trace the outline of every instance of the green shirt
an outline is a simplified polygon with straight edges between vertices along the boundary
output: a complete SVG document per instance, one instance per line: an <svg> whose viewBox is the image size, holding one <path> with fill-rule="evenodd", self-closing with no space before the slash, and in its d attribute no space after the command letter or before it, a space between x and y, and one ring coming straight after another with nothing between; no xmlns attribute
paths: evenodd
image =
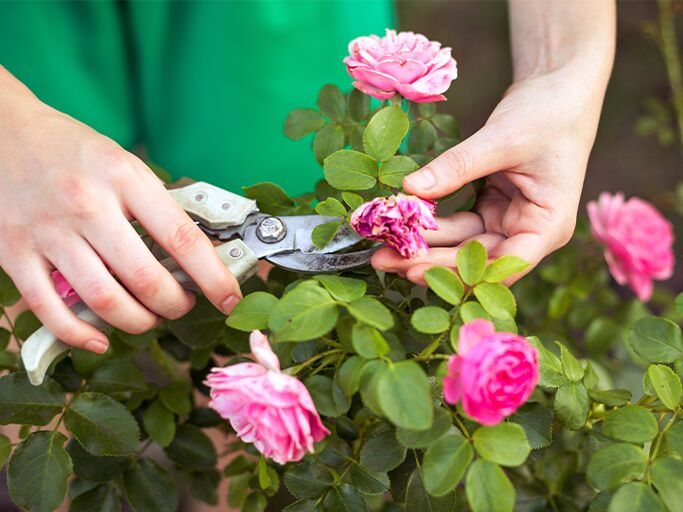
<svg viewBox="0 0 683 512"><path fill-rule="evenodd" d="M394 23L391 0L359 1L252 0L173 2L125 2L109 0L87 2L44 2L30 1L0 2L0 63L33 91L42 101L76 118L113 139L127 149L143 146L152 162L168 170L174 177L190 176L233 190L262 181L276 181L293 194L309 191L322 174L310 151L310 141L289 141L281 131L288 110L315 106L318 89L326 83L335 83L347 91L352 83L341 60L347 53L347 41L360 35L381 34Z"/></svg>

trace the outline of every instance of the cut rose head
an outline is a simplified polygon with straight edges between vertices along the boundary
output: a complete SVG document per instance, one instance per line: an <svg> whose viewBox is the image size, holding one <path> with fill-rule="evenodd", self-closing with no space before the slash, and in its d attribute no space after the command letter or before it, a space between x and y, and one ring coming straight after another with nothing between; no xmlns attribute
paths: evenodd
<svg viewBox="0 0 683 512"><path fill-rule="evenodd" d="M387 245L395 249L405 258L410 258L423 255L428 250L428 246L422 234L420 229L437 230L438 226L435 219L435 213L436 203L410 195L398 194L394 196L376 198L362 205L353 212L350 222L353 229L361 236L367 239L383 242Z"/></svg>
<svg viewBox="0 0 683 512"><path fill-rule="evenodd" d="M444 399L453 405L460 401L466 414L483 425L495 425L516 411L532 394L539 380L539 370L536 350L524 337L511 333L495 332L492 322L482 319L476 319L462 326L459 332L458 353L450 358L448 365L448 373L444 380Z"/></svg>
<svg viewBox="0 0 683 512"><path fill-rule="evenodd" d="M238 435L244 442L251 443L265 456L281 464L300 460L307 453L313 453L313 443L321 440L330 433L321 421L309 392L302 382L292 376L280 372L279 360L271 348L267 337L259 331L252 331L250 338L250 346L256 362L237 364L222 368L214 368L207 377L206 383L211 389L211 407L228 420Z"/></svg>
<svg viewBox="0 0 683 512"><path fill-rule="evenodd" d="M411 32L398 32L387 29L384 37L373 35L356 38L349 43L349 56L344 59L348 72L354 79L353 86L366 94L381 100L387 100L397 93L414 102L428 102L443 101L447 98L443 95L457 75L456 61L451 57L451 48L442 48L439 42L428 40L424 35Z"/></svg>
<svg viewBox="0 0 683 512"><path fill-rule="evenodd" d="M597 201L591 201L587 206L593 236L604 245L604 253L610 272L616 281L622 285L627 284L643 302L649 300L652 295L654 279L661 280L668 279L673 274L674 264L673 244L674 238L672 226L650 203L636 197L625 201L622 193L613 194L603 192Z"/></svg>

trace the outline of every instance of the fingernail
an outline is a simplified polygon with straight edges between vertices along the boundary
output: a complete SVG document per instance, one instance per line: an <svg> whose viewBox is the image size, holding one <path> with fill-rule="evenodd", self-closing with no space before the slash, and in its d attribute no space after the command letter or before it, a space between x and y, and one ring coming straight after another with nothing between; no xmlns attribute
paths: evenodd
<svg viewBox="0 0 683 512"><path fill-rule="evenodd" d="M99 340L90 340L85 343L86 349L96 353L101 354L105 353L108 349L108 345L106 342Z"/></svg>
<svg viewBox="0 0 683 512"><path fill-rule="evenodd" d="M222 311L226 314L230 314L239 301L241 299L236 295L231 295L224 300L221 306Z"/></svg>
<svg viewBox="0 0 683 512"><path fill-rule="evenodd" d="M429 189L436 185L436 178L432 170L428 168L423 169L410 175L405 178L405 179L408 184L413 187L423 189Z"/></svg>

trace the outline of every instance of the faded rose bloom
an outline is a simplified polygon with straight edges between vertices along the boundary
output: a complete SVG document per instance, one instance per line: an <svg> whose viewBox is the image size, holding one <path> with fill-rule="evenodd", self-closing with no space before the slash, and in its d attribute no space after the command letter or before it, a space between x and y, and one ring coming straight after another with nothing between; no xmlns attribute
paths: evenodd
<svg viewBox="0 0 683 512"><path fill-rule="evenodd" d="M616 281L621 285L628 284L641 301L648 301L652 295L654 279L661 280L668 279L673 274L674 264L673 244L674 238L671 224L648 202L636 197L624 201L623 193L611 194L602 192L597 202L592 200L587 206L593 236L604 245L604 253L610 272Z"/></svg>
<svg viewBox="0 0 683 512"><path fill-rule="evenodd" d="M435 213L436 203L410 195L398 194L394 196L376 198L362 205L354 211L351 217L350 224L359 235L367 239L379 241L395 249L405 258L409 258L422 255L427 252L428 246L419 229L437 230L438 226L435 219Z"/></svg>
<svg viewBox="0 0 683 512"><path fill-rule="evenodd" d="M387 29L385 36L381 38L375 35L356 38L349 43L349 56L343 59L349 73L355 80L352 85L362 92L381 100L387 100L397 92L412 102L428 102L443 101L447 98L443 95L457 75L456 61L451 57L451 48L442 48L439 42L428 40L424 35L411 32L398 32Z"/></svg>
<svg viewBox="0 0 683 512"><path fill-rule="evenodd" d="M245 442L252 443L265 456L281 464L300 460L308 452L313 453L313 443L321 440L330 433L322 423L307 388L297 378L280 372L279 360L271 348L267 337L259 331L252 331L250 338L250 346L257 363L241 363L221 368L213 368L205 382L210 388L211 401L209 405L224 418L228 419L239 437Z"/></svg>
<svg viewBox="0 0 683 512"><path fill-rule="evenodd" d="M489 320L477 319L462 326L459 331L458 354L451 356L448 365L448 373L444 380L444 397L447 402L454 404L460 401L466 414L483 425L495 425L516 411L531 395L539 380L539 370L536 350L524 337L511 333L496 333L493 325Z"/></svg>
<svg viewBox="0 0 683 512"><path fill-rule="evenodd" d="M71 306L81 301L79 296L60 271L55 270L51 272L51 277L56 290L60 298L65 302L67 306Z"/></svg>

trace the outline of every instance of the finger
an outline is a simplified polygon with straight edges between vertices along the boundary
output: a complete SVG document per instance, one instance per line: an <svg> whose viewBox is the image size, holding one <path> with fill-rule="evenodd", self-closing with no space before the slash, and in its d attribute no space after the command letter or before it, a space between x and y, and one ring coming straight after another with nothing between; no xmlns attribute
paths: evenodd
<svg viewBox="0 0 683 512"><path fill-rule="evenodd" d="M3 266L14 282L28 306L46 327L59 339L69 345L99 353L103 353L107 351L109 344L104 334L76 317L57 294L50 276L48 263L36 257L26 256L19 258L13 258Z"/></svg>
<svg viewBox="0 0 683 512"><path fill-rule="evenodd" d="M190 276L212 303L226 314L230 313L241 297L241 292L237 281L220 259L209 239L180 207L156 178L144 180L142 189L124 191L126 204L132 214L143 226L152 237Z"/></svg>
<svg viewBox="0 0 683 512"><path fill-rule="evenodd" d="M189 312L196 300L193 294L184 290L166 269L156 259L124 216L115 214L106 220L106 226L100 226L84 233L88 241L102 257L118 278L132 294L150 310L164 318L177 319Z"/></svg>
<svg viewBox="0 0 683 512"><path fill-rule="evenodd" d="M473 212L459 212L450 216L437 218L438 230L432 231L431 230L423 232L424 237L430 247L453 247L459 244L464 240L468 239L480 234L484 233L484 224L481 217L477 214Z"/></svg>
<svg viewBox="0 0 683 512"><path fill-rule="evenodd" d="M77 237L65 238L60 246L54 246L45 250L45 255L64 276L85 303L101 318L111 325L129 333L138 334L146 332L153 328L157 322L156 316L145 308L126 291L109 272L100 258L84 239Z"/></svg>
<svg viewBox="0 0 683 512"><path fill-rule="evenodd" d="M508 255L517 256L531 265L523 272L516 274L502 283L509 286L518 280L529 272L540 263L543 258L554 250L552 242L537 233L519 233L503 241L490 251L489 258L496 259Z"/></svg>
<svg viewBox="0 0 683 512"><path fill-rule="evenodd" d="M402 183L406 192L425 198L438 198L455 191L474 180L513 166L514 162L513 157L515 152L503 142L499 130L486 126L469 138L445 152L419 170L407 176Z"/></svg>

